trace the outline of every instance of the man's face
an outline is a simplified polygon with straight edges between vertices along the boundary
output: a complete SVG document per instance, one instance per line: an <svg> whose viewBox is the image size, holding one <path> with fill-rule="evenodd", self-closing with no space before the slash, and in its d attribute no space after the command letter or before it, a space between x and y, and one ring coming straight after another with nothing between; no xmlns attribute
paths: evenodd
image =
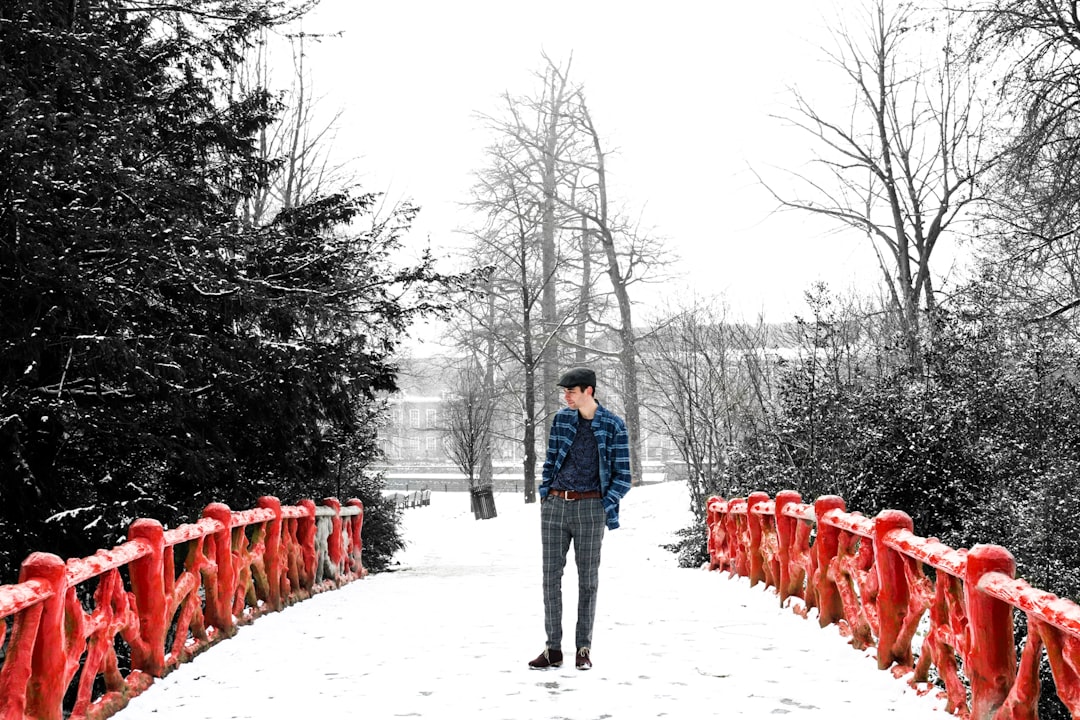
<svg viewBox="0 0 1080 720"><path fill-rule="evenodd" d="M568 407L572 409L579 409L584 402L587 410L588 399L591 398L591 389L583 389L576 386L571 388L563 388L563 397Z"/></svg>

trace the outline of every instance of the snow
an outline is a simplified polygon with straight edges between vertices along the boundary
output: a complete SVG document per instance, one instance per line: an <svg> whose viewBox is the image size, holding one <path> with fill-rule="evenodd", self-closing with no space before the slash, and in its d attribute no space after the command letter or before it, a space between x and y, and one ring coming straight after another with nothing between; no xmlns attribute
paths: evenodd
<svg viewBox="0 0 1080 720"><path fill-rule="evenodd" d="M543 613L540 589L539 505L525 505L517 493L497 494L498 518L474 521L467 493L433 493L431 505L406 510L403 525L409 543L397 571L375 575L262 618L159 681L118 715L121 720L152 719L304 717L435 718L568 718L791 718L944 720L943 701L929 695L920 696L890 673L877 670L872 654L854 651L832 626L823 629L781 606L774 593L723 573L678 568L672 554L658 547L691 521L685 485L672 483L634 488L622 503L621 528L605 535L592 671L577 671L570 664L542 672L525 665L544 648ZM564 625L571 640L576 606L575 569L571 550L564 582Z"/></svg>

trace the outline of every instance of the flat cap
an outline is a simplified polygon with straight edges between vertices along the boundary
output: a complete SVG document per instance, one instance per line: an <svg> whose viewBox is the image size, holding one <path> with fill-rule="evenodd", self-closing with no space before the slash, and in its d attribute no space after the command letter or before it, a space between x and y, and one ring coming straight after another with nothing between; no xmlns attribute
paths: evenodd
<svg viewBox="0 0 1080 720"><path fill-rule="evenodd" d="M596 387L596 374L592 369L584 367L578 367L569 370L562 375L556 385L566 388L581 387Z"/></svg>

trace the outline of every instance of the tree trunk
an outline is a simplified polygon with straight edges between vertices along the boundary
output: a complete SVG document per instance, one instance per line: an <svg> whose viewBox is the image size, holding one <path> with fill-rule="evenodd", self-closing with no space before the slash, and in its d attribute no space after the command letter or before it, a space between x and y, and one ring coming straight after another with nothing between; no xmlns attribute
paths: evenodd
<svg viewBox="0 0 1080 720"><path fill-rule="evenodd" d="M530 305L528 295L528 285L525 281L526 265L522 261L521 268L522 275L523 321L523 366L525 377L524 397L523 482L524 502L529 503L536 503L536 398L535 379L536 360L533 354L532 333ZM524 257L525 248L521 247L521 251Z"/></svg>
<svg viewBox="0 0 1080 720"><path fill-rule="evenodd" d="M488 333L485 351L482 401L489 407L495 403L495 383L494 379L495 351L495 338L493 333ZM493 459L492 434L489 430L484 446L480 450L480 471L481 481L488 486L493 485ZM495 328L496 315L495 298L491 281L489 279L488 294L488 328Z"/></svg>
<svg viewBox="0 0 1080 720"><path fill-rule="evenodd" d="M524 482L524 500L527 504L536 502L536 421L535 364L532 358L531 342L526 335L525 348L525 391L524 414L524 456L523 460Z"/></svg>
<svg viewBox="0 0 1080 720"><path fill-rule="evenodd" d="M582 110L586 125L592 138L597 164L596 168L599 197L598 217L601 242L606 256L609 276L619 306L620 322L619 335L621 344L619 356L624 375L624 412L629 434L630 445L632 484L640 484L643 476L643 469L640 448L640 408L638 389L636 341L632 319L632 311L626 281L620 270L619 261L608 217L605 162L600 140L583 101Z"/></svg>
<svg viewBox="0 0 1080 720"><path fill-rule="evenodd" d="M542 175L542 251L543 289L541 305L544 331L548 340L543 346L539 360L542 370L544 391L542 395L543 417L549 418L557 408L553 393L558 377L558 343L551 337L557 330L559 324L555 276L557 268L556 227L557 156L558 126L565 94L565 79L561 74L549 71L550 106L548 110L541 169Z"/></svg>
<svg viewBox="0 0 1080 720"><path fill-rule="evenodd" d="M622 346L619 357L624 370L625 380L624 390L626 423L628 427L630 443L632 481L634 485L640 484L643 477L640 437L640 405L639 401L635 338L631 320L629 301L624 286L616 291L624 324L620 331Z"/></svg>
<svg viewBox="0 0 1080 720"><path fill-rule="evenodd" d="M592 280L592 261L586 217L582 216L580 220L580 236L582 259L582 276L578 302L578 308L575 337L576 337L575 364L582 367L587 361L586 347L587 337L587 324L589 320L591 288Z"/></svg>

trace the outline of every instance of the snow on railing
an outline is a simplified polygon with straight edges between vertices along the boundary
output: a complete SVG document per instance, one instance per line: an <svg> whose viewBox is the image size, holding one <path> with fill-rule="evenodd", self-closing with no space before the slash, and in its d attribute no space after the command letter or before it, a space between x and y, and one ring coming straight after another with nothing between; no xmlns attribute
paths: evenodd
<svg viewBox="0 0 1080 720"><path fill-rule="evenodd" d="M83 718L106 718L173 668L265 613L278 610L321 591L335 588L367 574L361 563L363 504L351 499L345 507L330 497L318 508L311 499L284 508L275 497L262 497L256 509L234 512L221 503L210 504L198 522L166 530L154 519L138 519L129 527L128 542L86 558L66 560L48 553L33 553L22 563L19 584L0 586L0 720Z"/></svg>
<svg viewBox="0 0 1080 720"><path fill-rule="evenodd" d="M776 591L782 604L793 597L792 609L805 617L816 608L820 625L836 624L856 650L876 647L879 669L889 669L898 678L910 675L909 683L921 692L939 691L949 712L973 720L1013 720L1038 718L1039 668L1044 652L1052 671L1058 697L1074 718L1080 718L1080 606L1015 579L1015 562L1009 550L995 545L977 545L968 550L951 548L934 539L915 536L911 517L898 510L884 510L872 519L846 510L843 498L823 495L808 506L795 491L782 491L773 502L764 492L726 501L714 496L707 503L709 567L748 577L752 586L761 581ZM1014 645L1014 609L1026 614L1028 634L1018 663ZM945 687L942 691L930 680L932 668Z"/></svg>

